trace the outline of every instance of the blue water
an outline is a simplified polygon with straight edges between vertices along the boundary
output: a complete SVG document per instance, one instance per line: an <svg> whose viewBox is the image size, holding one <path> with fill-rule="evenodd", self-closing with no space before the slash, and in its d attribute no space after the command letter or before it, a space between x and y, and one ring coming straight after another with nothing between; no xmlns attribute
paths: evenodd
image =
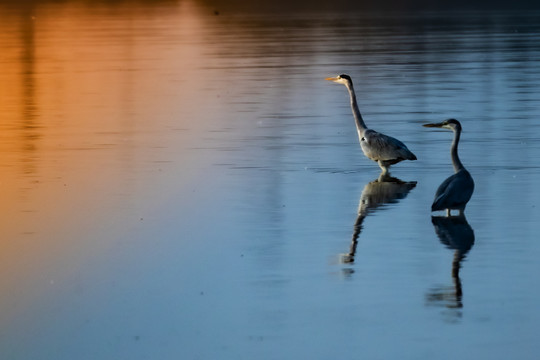
<svg viewBox="0 0 540 360"><path fill-rule="evenodd" d="M1 76L17 85L17 91L2 90L6 112L2 116L3 196L11 201L2 208L3 248L0 353L5 359L324 359L342 357L376 359L535 358L540 348L536 337L540 329L537 231L540 118L540 24L537 12L307 12L271 13L215 9L189 2L107 3L91 6L76 1L10 8L0 15L0 23L13 25L11 32L4 31L0 43L11 49L1 60L5 66ZM461 158L477 185L462 220L432 219L430 206L437 187L452 171L449 151L452 133L426 129L420 125L452 117L462 121ZM404 141L419 159L392 166L393 183L380 183L378 165L362 156L345 88L323 79L341 73L353 76L361 112L368 126Z"/></svg>

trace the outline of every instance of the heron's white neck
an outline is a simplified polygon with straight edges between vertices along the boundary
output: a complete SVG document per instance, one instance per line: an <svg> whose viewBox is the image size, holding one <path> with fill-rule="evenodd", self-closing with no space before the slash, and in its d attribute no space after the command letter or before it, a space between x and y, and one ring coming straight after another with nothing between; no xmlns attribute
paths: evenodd
<svg viewBox="0 0 540 360"><path fill-rule="evenodd" d="M454 131L454 136L453 141L451 147L451 157L453 166L456 173L461 170L465 168L464 167L459 158L458 153L458 144L460 139L461 129L457 128L458 129L453 129Z"/></svg>
<svg viewBox="0 0 540 360"><path fill-rule="evenodd" d="M350 98L351 107L355 121L358 133L360 137L361 138L367 128L364 122L360 112L358 106L355 94L354 89L352 84L347 84L346 86L349 92Z"/></svg>

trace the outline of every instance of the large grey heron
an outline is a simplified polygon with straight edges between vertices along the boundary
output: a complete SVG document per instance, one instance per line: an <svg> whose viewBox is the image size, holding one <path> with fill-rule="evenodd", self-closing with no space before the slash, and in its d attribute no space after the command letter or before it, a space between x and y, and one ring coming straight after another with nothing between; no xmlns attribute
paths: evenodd
<svg viewBox="0 0 540 360"><path fill-rule="evenodd" d="M343 74L336 77L331 77L326 79L346 86L350 96L350 101L353 114L361 147L366 157L374 161L378 162L383 174L387 174L390 166L395 164L403 160L416 160L417 158L401 141L368 128L365 124L358 107L352 80L349 75Z"/></svg>
<svg viewBox="0 0 540 360"><path fill-rule="evenodd" d="M455 133L451 147L451 159L455 173L444 181L437 190L435 196L431 209L432 211L447 210L447 216L451 216L451 209L459 210L459 214L463 215L464 210L474 191L474 182L472 177L460 161L458 154L458 145L462 129L460 122L454 119L449 119L440 123L428 124L422 125L425 127L433 127L449 129Z"/></svg>

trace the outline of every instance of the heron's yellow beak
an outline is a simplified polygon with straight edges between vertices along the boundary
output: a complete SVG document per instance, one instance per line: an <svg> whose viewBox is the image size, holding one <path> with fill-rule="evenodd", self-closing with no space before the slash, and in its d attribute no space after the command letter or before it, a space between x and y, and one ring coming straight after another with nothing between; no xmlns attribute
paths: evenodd
<svg viewBox="0 0 540 360"><path fill-rule="evenodd" d="M329 78L325 78L325 80L332 81L336 81L340 79L337 77L327 77Z"/></svg>

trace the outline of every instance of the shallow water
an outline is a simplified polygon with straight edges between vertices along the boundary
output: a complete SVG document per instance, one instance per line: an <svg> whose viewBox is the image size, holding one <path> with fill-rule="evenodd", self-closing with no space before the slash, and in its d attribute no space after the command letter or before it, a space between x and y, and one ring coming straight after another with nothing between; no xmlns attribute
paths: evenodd
<svg viewBox="0 0 540 360"><path fill-rule="evenodd" d="M217 8L190 1L99 2L34 2L0 7L0 173L2 250L0 254L0 352L5 359L134 359L155 358L210 359L325 359L338 356L375 359L464 358L533 358L540 349L536 336L540 328L537 228L540 168L536 161L540 152L540 25L538 12L440 12L312 11L269 12L231 6ZM343 72L353 76L360 107L368 126L403 140L419 159L392 167L393 182L378 183L379 167L361 154L345 88L323 80ZM452 116L463 124L460 157L475 179L476 189L462 220L434 219L429 210L437 185L452 173L449 151L452 133L420 127Z"/></svg>

